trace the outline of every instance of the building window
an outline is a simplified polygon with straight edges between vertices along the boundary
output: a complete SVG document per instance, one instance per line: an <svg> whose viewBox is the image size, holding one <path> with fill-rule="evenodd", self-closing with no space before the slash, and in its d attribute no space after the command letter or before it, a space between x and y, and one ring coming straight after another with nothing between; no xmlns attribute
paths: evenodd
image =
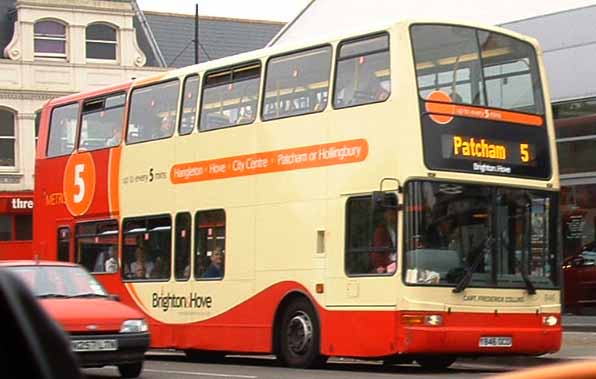
<svg viewBox="0 0 596 379"><path fill-rule="evenodd" d="M37 147L38 140L39 136L40 123L42 110L40 109L35 112L34 117L35 137L35 146Z"/></svg>
<svg viewBox="0 0 596 379"><path fill-rule="evenodd" d="M593 98L557 104L553 105L553 112L554 116L559 158L560 174L575 174L596 171L596 157L593 153L596 143L596 99Z"/></svg>
<svg viewBox="0 0 596 379"><path fill-rule="evenodd" d="M35 23L34 28L34 47L35 57L51 58L65 60L66 58L66 27L61 23L54 21L40 21Z"/></svg>
<svg viewBox="0 0 596 379"><path fill-rule="evenodd" d="M12 217L11 215L0 215L0 241L8 241L12 240L12 231L13 227L12 222L13 222Z"/></svg>
<svg viewBox="0 0 596 379"><path fill-rule="evenodd" d="M15 117L13 112L6 110L0 109L0 167L15 167Z"/></svg>
<svg viewBox="0 0 596 379"><path fill-rule="evenodd" d="M32 215L12 215L0 215L0 241L28 241L32 240Z"/></svg>
<svg viewBox="0 0 596 379"><path fill-rule="evenodd" d="M112 60L112 61L116 60L117 38L117 32L115 28L105 24L92 24L86 27L86 55L87 59Z"/></svg>

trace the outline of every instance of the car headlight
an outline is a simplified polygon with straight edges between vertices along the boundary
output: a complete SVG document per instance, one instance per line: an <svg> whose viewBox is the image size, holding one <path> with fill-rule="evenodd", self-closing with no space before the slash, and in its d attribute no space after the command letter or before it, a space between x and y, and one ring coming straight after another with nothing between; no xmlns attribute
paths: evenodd
<svg viewBox="0 0 596 379"><path fill-rule="evenodd" d="M148 326L147 322L143 319L136 319L132 320L128 320L124 321L121 327L120 332L121 333L134 333L147 332L148 330Z"/></svg>

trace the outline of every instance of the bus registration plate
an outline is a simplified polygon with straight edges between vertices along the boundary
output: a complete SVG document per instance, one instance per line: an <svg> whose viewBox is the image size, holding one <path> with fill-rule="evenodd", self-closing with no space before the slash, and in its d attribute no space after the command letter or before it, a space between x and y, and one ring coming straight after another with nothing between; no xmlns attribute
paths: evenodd
<svg viewBox="0 0 596 379"><path fill-rule="evenodd" d="M499 337L496 336L492 337L481 337L479 341L479 347L511 347L512 345L512 337Z"/></svg>
<svg viewBox="0 0 596 379"><path fill-rule="evenodd" d="M114 351L118 349L118 345L115 339L102 339L98 340L80 340L72 341L72 348L74 352L99 351Z"/></svg>

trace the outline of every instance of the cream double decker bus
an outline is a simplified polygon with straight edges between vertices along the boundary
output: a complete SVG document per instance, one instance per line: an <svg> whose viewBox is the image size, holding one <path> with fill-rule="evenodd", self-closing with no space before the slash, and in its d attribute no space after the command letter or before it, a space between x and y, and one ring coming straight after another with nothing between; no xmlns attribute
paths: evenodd
<svg viewBox="0 0 596 379"><path fill-rule="evenodd" d="M150 321L153 348L179 348L195 359L210 359L230 352L275 354L290 367L312 367L331 356L382 359L389 363L416 362L426 368L445 368L461 356L500 355L538 355L558 351L561 341L558 253L556 241L558 173L553 126L542 56L536 41L502 28L426 22L400 22L385 28L293 46L274 47L172 71L146 79L50 101L43 110L36 170L35 250L44 257L84 264L109 290L144 312Z"/></svg>

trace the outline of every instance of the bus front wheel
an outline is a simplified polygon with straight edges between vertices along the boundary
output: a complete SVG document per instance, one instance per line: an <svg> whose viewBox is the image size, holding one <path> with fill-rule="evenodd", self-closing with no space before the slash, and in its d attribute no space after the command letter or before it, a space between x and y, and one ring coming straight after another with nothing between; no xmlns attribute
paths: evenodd
<svg viewBox="0 0 596 379"><path fill-rule="evenodd" d="M298 368L310 368L318 366L324 362L324 358L320 354L319 348L320 340L320 329L318 320L316 316L314 308L308 300L304 298L300 298L290 303L285 309L281 321L281 326L279 333L279 351L281 360L286 366Z"/></svg>
<svg viewBox="0 0 596 379"><path fill-rule="evenodd" d="M429 356L416 359L417 363L424 369L436 371L437 370L444 370L450 366L456 361L456 357L450 356Z"/></svg>

